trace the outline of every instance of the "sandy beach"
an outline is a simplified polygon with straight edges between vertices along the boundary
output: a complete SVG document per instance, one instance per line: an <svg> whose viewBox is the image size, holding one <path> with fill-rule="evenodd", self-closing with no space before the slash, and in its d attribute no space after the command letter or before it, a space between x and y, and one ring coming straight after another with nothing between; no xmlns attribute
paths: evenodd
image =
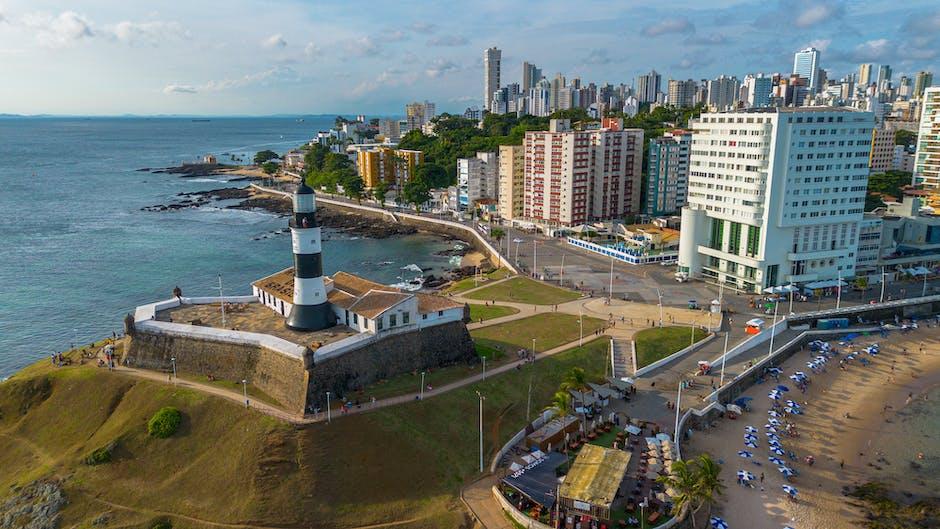
<svg viewBox="0 0 940 529"><path fill-rule="evenodd" d="M905 433L912 408L919 405L930 391L940 387L940 328L922 328L906 334L891 333L886 339L876 335L856 338L854 347L840 348L840 355L827 362L824 372L814 373L805 365L816 353L799 352L784 363L780 381L791 389L783 398L800 402L805 413L787 418L797 427L799 437L789 437L780 430L780 442L784 449L795 453L799 460L786 462L799 473L788 482L769 459L765 427L772 402L767 393L778 384L771 379L750 389L745 395L752 397L751 410L736 420L721 419L710 430L694 433L685 450L687 459L705 451L723 462L722 476L727 487L717 509L732 528L779 529L788 525L797 529L810 528L845 529L861 527L862 514L854 500L843 495L844 488L872 481L888 482L894 491L937 495L940 477L936 470L940 462L940 432L933 430L915 439ZM882 351L876 356L860 355L871 362L867 367L854 360L840 370L838 359L871 343L879 343ZM737 452L744 449L744 429L747 424L758 429L759 445L752 459L741 458ZM788 377L796 371L806 372L811 381L804 395ZM738 470L747 470L755 475L754 489L737 485L735 476ZM782 489L786 482L800 490L797 502L789 501ZM803 460L809 454L816 458L812 467Z"/></svg>

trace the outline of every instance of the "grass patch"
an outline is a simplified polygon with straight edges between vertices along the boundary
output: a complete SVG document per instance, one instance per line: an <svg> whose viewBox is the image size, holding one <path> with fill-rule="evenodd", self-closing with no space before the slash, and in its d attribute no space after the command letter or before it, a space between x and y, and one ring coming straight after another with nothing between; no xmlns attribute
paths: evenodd
<svg viewBox="0 0 940 529"><path fill-rule="evenodd" d="M692 332L689 327L666 326L646 329L637 332L634 337L636 348L638 368L641 368L664 358L689 346L692 339ZM698 327L694 329L694 341L697 342L707 337L708 333Z"/></svg>
<svg viewBox="0 0 940 529"><path fill-rule="evenodd" d="M147 427L148 432L152 437L161 438L167 438L173 435L178 429L182 420L182 414L176 407L162 407L148 422Z"/></svg>
<svg viewBox="0 0 940 529"><path fill-rule="evenodd" d="M111 462L112 458L112 454L117 445L117 441L113 441L104 446L94 450L84 459L84 463L91 466L103 464Z"/></svg>
<svg viewBox="0 0 940 529"><path fill-rule="evenodd" d="M532 346L532 338L536 338L536 351L544 351L578 340L580 330L577 316L563 313L541 313L533 316L473 330L471 335L477 344L506 353L511 353L524 348L529 350ZM583 323L583 335L588 336L606 324L603 320L585 316Z"/></svg>
<svg viewBox="0 0 940 529"><path fill-rule="evenodd" d="M211 380L205 375L198 375L178 374L180 379L187 380L217 387L242 394L244 390L243 386L240 381L217 379ZM281 403L253 384L248 384L247 387L248 396L253 400L260 401L278 407L284 407Z"/></svg>
<svg viewBox="0 0 940 529"><path fill-rule="evenodd" d="M483 288L467 294L466 298L481 300L491 300L541 305L553 305L575 300L581 297L579 293L566 289L557 287L525 277L518 276L501 283Z"/></svg>
<svg viewBox="0 0 940 529"><path fill-rule="evenodd" d="M511 307L490 305L474 304L469 304L470 312L470 317L473 322L478 322L481 320L488 320L511 315L520 312L517 308Z"/></svg>
<svg viewBox="0 0 940 529"><path fill-rule="evenodd" d="M465 278L453 283L444 290L448 293L460 293L510 276L510 272L503 267L483 275L483 279L471 277Z"/></svg>

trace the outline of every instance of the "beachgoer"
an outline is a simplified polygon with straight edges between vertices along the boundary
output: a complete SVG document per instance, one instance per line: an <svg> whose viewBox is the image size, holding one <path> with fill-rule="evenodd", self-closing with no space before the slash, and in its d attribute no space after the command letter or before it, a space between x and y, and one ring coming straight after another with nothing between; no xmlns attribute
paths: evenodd
<svg viewBox="0 0 940 529"><path fill-rule="evenodd" d="M765 477L763 471L760 475L760 483L763 484L764 480Z"/></svg>

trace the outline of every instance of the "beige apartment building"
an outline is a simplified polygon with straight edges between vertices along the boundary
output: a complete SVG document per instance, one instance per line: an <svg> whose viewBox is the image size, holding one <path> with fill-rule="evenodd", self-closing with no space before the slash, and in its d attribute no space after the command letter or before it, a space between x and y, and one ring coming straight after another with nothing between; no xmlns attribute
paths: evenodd
<svg viewBox="0 0 940 529"><path fill-rule="evenodd" d="M504 145L499 147L498 162L499 167L498 172L499 189L498 212L503 219L512 220L521 218L524 213L525 184L524 186L525 149L523 145Z"/></svg>
<svg viewBox="0 0 940 529"><path fill-rule="evenodd" d="M883 173L891 169L894 161L895 149L895 132L881 127L877 127L872 130L872 140L869 161L869 166L872 173Z"/></svg>

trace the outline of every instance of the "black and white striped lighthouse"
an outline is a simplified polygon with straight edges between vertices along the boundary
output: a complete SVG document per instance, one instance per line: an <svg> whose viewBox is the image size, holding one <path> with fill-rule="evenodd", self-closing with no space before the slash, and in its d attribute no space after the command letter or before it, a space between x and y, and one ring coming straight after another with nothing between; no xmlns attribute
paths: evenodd
<svg viewBox="0 0 940 529"><path fill-rule="evenodd" d="M294 260L294 274L293 305L286 323L289 328L302 331L315 331L335 326L335 316L328 302L322 275L321 240L321 230L316 219L316 203L314 191L302 181L293 196L293 217L290 222Z"/></svg>

